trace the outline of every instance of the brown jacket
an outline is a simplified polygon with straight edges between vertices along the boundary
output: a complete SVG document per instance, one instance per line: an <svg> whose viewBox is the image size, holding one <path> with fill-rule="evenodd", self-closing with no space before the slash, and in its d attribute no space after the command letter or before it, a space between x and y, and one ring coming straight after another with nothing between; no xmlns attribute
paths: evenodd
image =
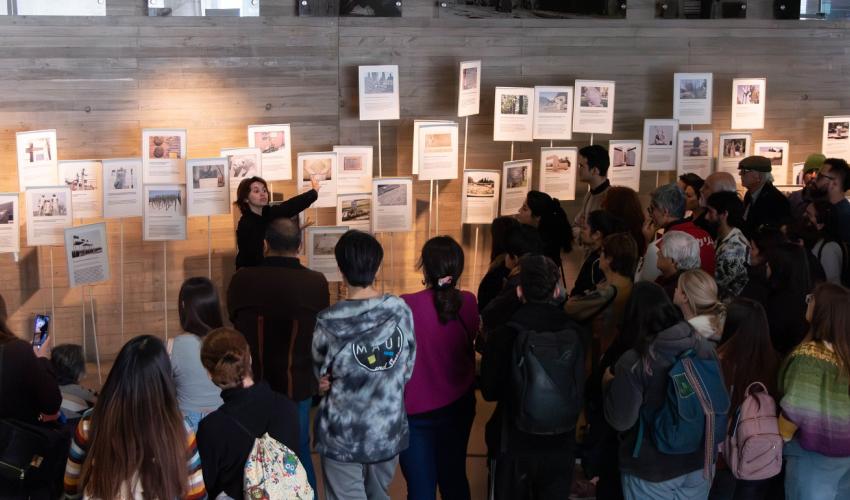
<svg viewBox="0 0 850 500"><path fill-rule="evenodd" d="M234 275L227 293L229 316L235 328L245 336L251 348L253 370L255 379L268 381L272 389L287 396L297 402L317 394L317 383L312 368L312 344L316 315L329 306L328 284L323 274L306 268L294 257L267 257L261 266L240 268Z"/></svg>

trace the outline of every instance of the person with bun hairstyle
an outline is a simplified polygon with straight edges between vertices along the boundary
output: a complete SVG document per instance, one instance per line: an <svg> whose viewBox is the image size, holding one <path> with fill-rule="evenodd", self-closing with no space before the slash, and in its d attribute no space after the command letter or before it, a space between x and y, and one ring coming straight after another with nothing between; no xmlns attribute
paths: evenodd
<svg viewBox="0 0 850 500"><path fill-rule="evenodd" d="M527 193L527 197L520 209L517 217L520 223L535 227L539 232L544 245L543 253L557 264L563 276L563 268L561 252L569 253L572 249L572 230L566 214L558 200L543 192L532 190Z"/></svg>
<svg viewBox="0 0 850 500"><path fill-rule="evenodd" d="M473 342L480 323L475 298L471 292L458 290L464 265L464 255L461 246L449 236L438 236L426 241L417 267L423 271L425 290L400 296L412 311L417 351L413 374L405 389L405 403L410 433L409 448L400 454L401 469L407 482L408 500L434 500L438 485L443 498L462 500L471 498L466 473L466 451L475 411L475 361Z"/></svg>
<svg viewBox="0 0 850 500"><path fill-rule="evenodd" d="M84 416L78 425L71 444L64 479L65 498L74 499L83 497L93 499L146 498L163 500L182 499L193 500L207 498L195 437L180 412L166 348L162 341L152 335L142 335L132 339L123 346L112 367L94 408Z"/></svg>
<svg viewBox="0 0 850 500"><path fill-rule="evenodd" d="M264 240L267 225L272 220L283 217L292 217L296 216L313 204L318 198L319 182L311 178L312 189L276 205L269 205L269 196L268 185L264 179L255 176L241 180L236 193L237 198L234 203L239 209L242 214L237 227L237 245L236 268L258 266L263 262Z"/></svg>
<svg viewBox="0 0 850 500"><path fill-rule="evenodd" d="M220 408L206 416L199 424L198 437L198 448L200 453L204 480L211 499L223 493L232 498L243 498L244 466L256 439L266 433L297 454L299 442L299 423L296 405L284 395L273 391L265 381L254 382L251 367L250 347L242 334L232 328L222 327L212 331L204 337L201 347L200 358L213 383L221 389L221 396L224 402Z"/></svg>

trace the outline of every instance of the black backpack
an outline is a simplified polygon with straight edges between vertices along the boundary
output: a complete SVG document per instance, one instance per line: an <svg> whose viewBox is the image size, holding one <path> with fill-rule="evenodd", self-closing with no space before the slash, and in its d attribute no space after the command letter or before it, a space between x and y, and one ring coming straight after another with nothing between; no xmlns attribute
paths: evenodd
<svg viewBox="0 0 850 500"><path fill-rule="evenodd" d="M536 332L513 322L506 325L517 332L512 356L511 379L513 422L521 432L539 435L553 435L573 431L583 403L583 368L584 358L580 333L570 326L564 330Z"/></svg>

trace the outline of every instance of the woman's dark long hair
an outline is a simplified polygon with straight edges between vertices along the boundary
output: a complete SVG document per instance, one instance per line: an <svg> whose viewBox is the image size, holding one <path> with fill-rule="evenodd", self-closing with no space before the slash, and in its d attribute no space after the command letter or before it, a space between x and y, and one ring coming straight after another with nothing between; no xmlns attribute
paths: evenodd
<svg viewBox="0 0 850 500"><path fill-rule="evenodd" d="M520 225L519 221L513 216L501 216L496 218L492 221L490 229L491 237L491 246L490 261L491 263L506 252L506 246L507 236L511 228L515 227Z"/></svg>
<svg viewBox="0 0 850 500"><path fill-rule="evenodd" d="M624 312L623 328L617 340L633 348L646 360L649 356L649 348L659 332L670 328L683 320L680 309L672 303L664 289L655 283L647 282L638 282L633 287L632 292ZM645 366L649 364L645 362Z"/></svg>
<svg viewBox="0 0 850 500"><path fill-rule="evenodd" d="M642 230L645 212L641 205L637 192L630 188L623 186L613 186L608 188L602 201L601 208L623 221L628 231L632 236L637 245L639 258L645 253L647 244Z"/></svg>
<svg viewBox="0 0 850 500"><path fill-rule="evenodd" d="M186 280L181 287L178 297L178 309L181 326L184 331L203 337L210 331L223 325L219 297L214 284L208 279L204 277L193 277Z"/></svg>
<svg viewBox="0 0 850 500"><path fill-rule="evenodd" d="M236 193L236 201L233 202L239 209L242 215L252 212L248 202L248 197L251 191L251 185L256 182L261 183L266 189L268 192L268 186L266 181L260 177L255 176L243 179L238 185Z"/></svg>
<svg viewBox="0 0 850 500"><path fill-rule="evenodd" d="M533 216L540 218L538 230L544 243L544 254L554 260L558 265L561 261L560 252L569 253L572 249L572 230L566 214L557 198L553 198L543 192L532 190L527 193L526 203Z"/></svg>
<svg viewBox="0 0 850 500"><path fill-rule="evenodd" d="M457 287L464 267L464 253L459 244L449 236L437 236L427 241L423 247L417 267L423 271L426 285L434 291L434 302L440 323L444 324L459 317L459 312L462 305L462 296Z"/></svg>
<svg viewBox="0 0 850 500"><path fill-rule="evenodd" d="M787 242L782 242L769 249L766 254L766 259L770 269L769 285L775 291L784 291L794 294L800 298L802 304L803 297L813 289L814 285L809 268L806 254L807 250L802 246Z"/></svg>
<svg viewBox="0 0 850 500"><path fill-rule="evenodd" d="M158 338L148 335L134 338L124 345L114 363L93 410L88 452L81 469L80 490L92 498L110 499L119 497L122 485L132 486L136 476L147 498L166 499L183 498L188 491L187 450L187 438L182 415L179 409L169 359L164 345Z"/></svg>
<svg viewBox="0 0 850 500"><path fill-rule="evenodd" d="M726 318L722 338L722 343L718 350L725 381L730 390L731 408L735 409L743 402L745 389L753 382L762 382L771 394L775 394L777 374L780 361L771 341L767 316L762 305L751 299L738 297L727 306Z"/></svg>
<svg viewBox="0 0 850 500"><path fill-rule="evenodd" d="M7 323L8 315L7 309L5 301L0 294L0 345L10 341L14 340L18 337L12 332Z"/></svg>
<svg viewBox="0 0 850 500"><path fill-rule="evenodd" d="M814 304L809 337L814 341L831 343L835 353L839 360L840 366L839 375L850 375L850 290L842 286L831 283L822 283L814 290ZM850 393L850 385L847 392Z"/></svg>

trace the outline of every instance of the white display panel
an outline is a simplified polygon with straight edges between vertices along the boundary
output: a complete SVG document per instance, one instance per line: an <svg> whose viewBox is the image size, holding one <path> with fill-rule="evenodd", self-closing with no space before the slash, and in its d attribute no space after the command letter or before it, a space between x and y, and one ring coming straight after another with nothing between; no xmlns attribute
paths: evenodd
<svg viewBox="0 0 850 500"><path fill-rule="evenodd" d="M292 180L292 156L291 129L289 124L277 124L275 125L252 125L248 127L248 147L259 149L261 154L261 163L263 178L267 181Z"/></svg>
<svg viewBox="0 0 850 500"><path fill-rule="evenodd" d="M70 287L93 284L110 280L110 268L108 252L108 239L105 222L68 228L64 230L64 238L67 267Z"/></svg>
<svg viewBox="0 0 850 500"><path fill-rule="evenodd" d="M339 195L366 192L371 189L373 174L373 151L372 146L334 146L333 150L337 155L337 191Z"/></svg>
<svg viewBox="0 0 850 500"><path fill-rule="evenodd" d="M642 171L671 171L676 170L676 151L678 144L677 138L678 130L678 122L673 119L645 119L644 124Z"/></svg>
<svg viewBox="0 0 850 500"><path fill-rule="evenodd" d="M701 130L699 131L680 131L678 135L679 142L679 146L677 166L677 177L687 173L694 173L704 179L713 172L713 135L711 130Z"/></svg>
<svg viewBox="0 0 850 500"><path fill-rule="evenodd" d="M490 224L499 214L499 198L501 183L501 175L499 171L491 170L464 170L463 175L463 191L461 224Z"/></svg>
<svg viewBox="0 0 850 500"><path fill-rule="evenodd" d="M314 226L306 228L306 245L307 267L315 271L323 273L328 282L342 282L342 276L336 261L335 254L335 246L343 234L349 230L349 227L339 226Z"/></svg>
<svg viewBox="0 0 850 500"><path fill-rule="evenodd" d="M126 158L122 159L108 159L102 161L104 182L103 195L103 217L108 218L139 217L143 216L142 189L142 160L138 158Z"/></svg>
<svg viewBox="0 0 850 500"><path fill-rule="evenodd" d="M162 183L172 183L181 184L185 182L185 162L187 155L187 133L185 129L143 129L142 134L143 184Z"/></svg>
<svg viewBox="0 0 850 500"><path fill-rule="evenodd" d="M731 126L732 130L749 129L763 129L766 103L766 78L756 79L734 79L732 86L732 109Z"/></svg>
<svg viewBox="0 0 850 500"><path fill-rule="evenodd" d="M535 103L533 125L533 138L548 140L570 140L572 136L573 108L573 87L567 86L535 86Z"/></svg>
<svg viewBox="0 0 850 500"><path fill-rule="evenodd" d="M575 200L577 173L577 148L571 147L554 147L550 148L544 147L541 151L539 170L539 190L548 194L554 198L564 201Z"/></svg>
<svg viewBox="0 0 850 500"><path fill-rule="evenodd" d="M77 219L90 218L99 218L103 216L102 205L103 200L102 167L101 161L85 160L59 162L59 182L70 188L72 193L72 203L74 215Z"/></svg>
<svg viewBox="0 0 850 500"><path fill-rule="evenodd" d="M506 141L529 142L533 140L534 95L534 88L506 87L495 87L493 141Z"/></svg>
<svg viewBox="0 0 850 500"><path fill-rule="evenodd" d="M312 179L320 184L317 201L311 206L316 207L337 207L337 190L338 152L306 152L297 154L297 178L298 192L303 193L312 189Z"/></svg>
<svg viewBox="0 0 850 500"><path fill-rule="evenodd" d="M420 129L425 126L438 125L450 126L456 123L452 121L432 120L414 120L413 125L412 150L411 156L412 162L412 175L419 175L419 147Z"/></svg>
<svg viewBox="0 0 850 500"><path fill-rule="evenodd" d="M59 246L64 244L64 229L72 226L73 218L71 199L71 190L66 186L53 186L49 187L36 187L28 188L25 192L26 206L27 246Z"/></svg>
<svg viewBox="0 0 850 500"><path fill-rule="evenodd" d="M479 114L480 110L481 70L481 60L475 61L465 61L460 63L459 74L458 107L458 117L470 116Z"/></svg>
<svg viewBox="0 0 850 500"><path fill-rule="evenodd" d="M259 148L227 148L220 150L220 157L225 158L227 162L227 173L230 196L231 199L236 199L236 195L238 187L242 180L256 176L262 178L262 156Z"/></svg>
<svg viewBox="0 0 850 500"><path fill-rule="evenodd" d="M752 146L752 133L725 133L719 135L717 171L730 173L735 178L738 185L740 186L740 179L738 169L738 165L740 161L751 154Z"/></svg>
<svg viewBox="0 0 850 500"><path fill-rule="evenodd" d="M143 240L151 241L185 240L187 236L187 219L185 202L186 198L185 186L181 184L171 184L149 185L145 184L144 189L144 203Z"/></svg>
<svg viewBox="0 0 850 500"><path fill-rule="evenodd" d="M611 185L629 187L635 191L639 191L642 154L642 141L638 140L613 140L609 142L609 152L610 164L608 172L608 178Z"/></svg>
<svg viewBox="0 0 850 500"><path fill-rule="evenodd" d="M501 206L500 215L513 215L517 214L525 200L528 192L531 188L532 176L532 159L509 161L503 163L501 192Z"/></svg>
<svg viewBox="0 0 850 500"><path fill-rule="evenodd" d="M359 66L358 70L359 80L359 120L392 120L399 119L400 112L399 99L399 71L397 65L385 65L381 66Z"/></svg>
<svg viewBox="0 0 850 500"><path fill-rule="evenodd" d="M822 152L827 158L839 158L850 159L850 116L826 116L823 123Z"/></svg>
<svg viewBox="0 0 850 500"><path fill-rule="evenodd" d="M408 178L382 178L373 180L372 199L372 226L373 232L406 232L413 230L413 203L412 180Z"/></svg>
<svg viewBox="0 0 850 500"><path fill-rule="evenodd" d="M711 124L712 118L713 86L713 73L675 73L673 89L673 118L677 119L681 125Z"/></svg>
<svg viewBox="0 0 850 500"><path fill-rule="evenodd" d="M58 181L57 162L57 139L56 130L50 130L16 132L16 139L19 187L22 192L29 187L46 186L56 185Z"/></svg>
<svg viewBox="0 0 850 500"><path fill-rule="evenodd" d="M19 228L20 222L19 197L19 193L0 193L0 253L16 253L20 251L20 233Z"/></svg>
<svg viewBox="0 0 850 500"><path fill-rule="evenodd" d="M225 215L230 213L230 191L227 178L228 158L203 158L187 160L186 185L188 205L187 210L187 216L202 216Z"/></svg>
<svg viewBox="0 0 850 500"><path fill-rule="evenodd" d="M613 118L615 98L615 82L609 81L576 80L574 87L576 95L574 101L573 132L612 134L613 128Z"/></svg>
<svg viewBox="0 0 850 500"><path fill-rule="evenodd" d="M419 128L418 153L418 180L433 180L456 179L458 170L458 126L455 122L451 124L424 124Z"/></svg>

